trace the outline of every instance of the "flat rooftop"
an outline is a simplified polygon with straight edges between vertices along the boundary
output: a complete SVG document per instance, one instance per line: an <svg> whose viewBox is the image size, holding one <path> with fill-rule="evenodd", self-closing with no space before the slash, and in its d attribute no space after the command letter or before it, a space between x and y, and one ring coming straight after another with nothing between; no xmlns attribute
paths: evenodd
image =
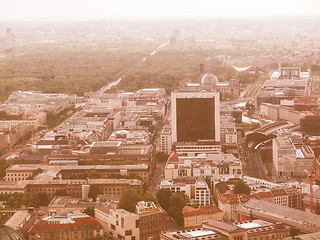
<svg viewBox="0 0 320 240"><path fill-rule="evenodd" d="M244 213L253 211L253 214L264 216L264 218L268 218L280 221L286 224L303 227L304 225L306 229L312 228L320 230L320 215L318 215L303 211L287 207L282 206L268 202L256 199L252 199L243 205L243 211Z"/></svg>
<svg viewBox="0 0 320 240"><path fill-rule="evenodd" d="M19 230L22 225L30 218L30 215L27 210L20 210L16 212L11 217L5 224L5 225L10 227L16 230Z"/></svg>
<svg viewBox="0 0 320 240"><path fill-rule="evenodd" d="M63 166L61 170L101 170L115 170L113 169L120 170L141 170L148 169L148 165L146 164L138 164L136 165L88 165L70 166Z"/></svg>

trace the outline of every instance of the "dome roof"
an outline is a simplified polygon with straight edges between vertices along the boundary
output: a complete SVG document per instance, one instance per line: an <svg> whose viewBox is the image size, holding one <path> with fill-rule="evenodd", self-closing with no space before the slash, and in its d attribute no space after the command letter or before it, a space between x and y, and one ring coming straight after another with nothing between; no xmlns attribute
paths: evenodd
<svg viewBox="0 0 320 240"><path fill-rule="evenodd" d="M218 83L218 79L217 78L214 74L210 73L208 73L204 75L201 80L201 85L216 85Z"/></svg>
<svg viewBox="0 0 320 240"><path fill-rule="evenodd" d="M24 240L24 239L20 233L9 227L5 225L0 225L0 239L3 240Z"/></svg>

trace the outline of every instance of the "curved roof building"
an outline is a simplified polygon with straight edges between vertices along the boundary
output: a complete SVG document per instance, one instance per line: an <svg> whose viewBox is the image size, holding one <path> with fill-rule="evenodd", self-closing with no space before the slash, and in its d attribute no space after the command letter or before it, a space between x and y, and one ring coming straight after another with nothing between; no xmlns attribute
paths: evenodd
<svg viewBox="0 0 320 240"><path fill-rule="evenodd" d="M211 85L216 85L218 84L218 80L216 76L215 75L211 73L209 73L205 74L202 78L200 83L202 84L200 85L208 85L213 86Z"/></svg>

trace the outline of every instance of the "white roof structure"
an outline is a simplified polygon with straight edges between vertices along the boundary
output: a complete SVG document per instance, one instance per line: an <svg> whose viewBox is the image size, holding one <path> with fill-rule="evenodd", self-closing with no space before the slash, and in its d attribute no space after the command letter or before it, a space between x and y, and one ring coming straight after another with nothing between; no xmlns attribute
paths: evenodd
<svg viewBox="0 0 320 240"><path fill-rule="evenodd" d="M232 66L233 68L239 72L243 72L249 69L250 67L251 69L251 66L245 67L240 67Z"/></svg>

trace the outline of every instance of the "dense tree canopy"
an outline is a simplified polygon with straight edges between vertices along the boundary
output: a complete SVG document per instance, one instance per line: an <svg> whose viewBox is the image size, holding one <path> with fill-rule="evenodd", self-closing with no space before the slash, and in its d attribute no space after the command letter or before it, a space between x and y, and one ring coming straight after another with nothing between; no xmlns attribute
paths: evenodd
<svg viewBox="0 0 320 240"><path fill-rule="evenodd" d="M250 194L250 187L242 180L237 181L234 185L233 192L236 194Z"/></svg>
<svg viewBox="0 0 320 240"><path fill-rule="evenodd" d="M131 188L130 188L122 191L120 198L119 204L119 208L124 209L130 212L134 213L136 209L136 206L137 202L142 201L151 201L156 202L156 199L154 199L153 195L147 192L140 192L135 189Z"/></svg>
<svg viewBox="0 0 320 240"><path fill-rule="evenodd" d="M10 163L4 159L0 159L0 178L3 179L5 177L6 173L5 174L6 169L10 166Z"/></svg>
<svg viewBox="0 0 320 240"><path fill-rule="evenodd" d="M157 161L160 162L166 162L168 159L169 155L163 152L157 152L156 155Z"/></svg>
<svg viewBox="0 0 320 240"><path fill-rule="evenodd" d="M124 209L130 212L134 213L136 208L136 205L139 200L138 194L137 194L135 189L127 189L122 191L119 203L119 208Z"/></svg>
<svg viewBox="0 0 320 240"><path fill-rule="evenodd" d="M87 207L84 211L84 213L88 214L90 216L95 217L95 214L94 207Z"/></svg>
<svg viewBox="0 0 320 240"><path fill-rule="evenodd" d="M166 211L169 209L170 205L170 198L172 194L171 190L167 188L163 188L165 189L159 189L156 193L156 197L161 207Z"/></svg>
<svg viewBox="0 0 320 240"><path fill-rule="evenodd" d="M14 193L12 194L6 194L6 199L0 198L0 199L7 200L6 204L6 208L14 208L29 207L33 207L37 208L40 206L46 206L50 203L48 199L47 194L43 193L33 194L35 193Z"/></svg>
<svg viewBox="0 0 320 240"><path fill-rule="evenodd" d="M181 226L183 226L184 222L183 213L183 207L186 205L187 201L187 196L182 192L172 193L170 189L165 188L157 191L156 194L157 199L161 207L166 211L169 216L173 218L176 223Z"/></svg>
<svg viewBox="0 0 320 240"><path fill-rule="evenodd" d="M48 46L21 48L18 54L6 59L0 59L0 100L5 100L12 90L40 90L46 92L53 92L74 93L80 95L87 91L95 91L110 82L117 79L148 52L148 46L127 43L125 46L120 44L115 45L110 44L90 46L79 46L57 47Z"/></svg>
<svg viewBox="0 0 320 240"><path fill-rule="evenodd" d="M200 71L200 63L204 63L205 71L214 73L222 81L230 79L234 73L233 67L223 65L223 63L214 57L217 53L216 49L208 48L197 48L193 46L186 46L182 47L169 45L161 49L154 55L149 57L146 61L135 68L123 78L119 85L112 88L111 91L117 91L118 89L122 89L130 91L135 91L141 88L150 87L160 87L165 88L167 93L169 93L178 87L179 83L182 79L191 79L194 81L200 81L202 74Z"/></svg>
<svg viewBox="0 0 320 240"><path fill-rule="evenodd" d="M93 199L93 201L96 201L97 195L101 193L101 192L98 186L94 184L91 184L89 190L88 197Z"/></svg>
<svg viewBox="0 0 320 240"><path fill-rule="evenodd" d="M173 194L172 194L170 198L170 207L174 207L181 208L181 209L186 205L187 201L186 195L182 192L178 192Z"/></svg>

